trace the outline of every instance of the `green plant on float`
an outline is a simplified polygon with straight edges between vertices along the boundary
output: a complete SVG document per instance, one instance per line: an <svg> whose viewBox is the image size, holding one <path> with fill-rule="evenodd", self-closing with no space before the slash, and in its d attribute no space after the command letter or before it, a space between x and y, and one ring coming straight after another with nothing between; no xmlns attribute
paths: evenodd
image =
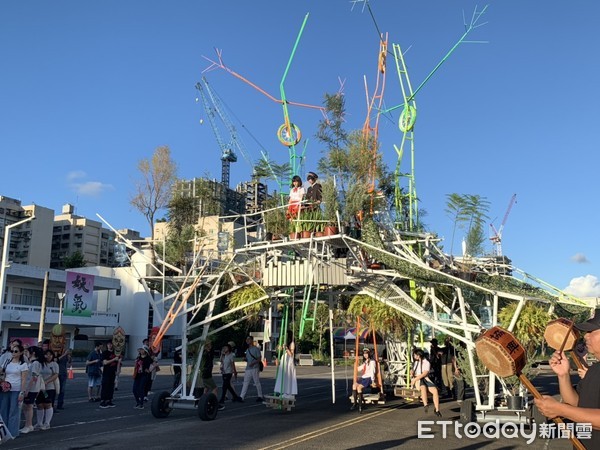
<svg viewBox="0 0 600 450"><path fill-rule="evenodd" d="M270 307L270 299L264 289L258 285L254 284L243 288L236 291L230 295L228 303L230 309L236 308L245 305L247 306L242 309L244 315L250 315L249 320L254 322L258 321L260 312ZM248 305L262 297L266 297L264 299L256 303Z"/></svg>
<svg viewBox="0 0 600 450"><path fill-rule="evenodd" d="M281 206L283 201L278 195L265 201L264 207L266 211L264 214L264 218L266 231L276 235L281 235L288 232L289 222L286 217L285 208Z"/></svg>
<svg viewBox="0 0 600 450"><path fill-rule="evenodd" d="M338 222L336 213L340 210L340 204L338 199L337 190L334 183L334 179L332 177L328 177L321 183L322 187L323 220L325 221L325 226L337 226Z"/></svg>

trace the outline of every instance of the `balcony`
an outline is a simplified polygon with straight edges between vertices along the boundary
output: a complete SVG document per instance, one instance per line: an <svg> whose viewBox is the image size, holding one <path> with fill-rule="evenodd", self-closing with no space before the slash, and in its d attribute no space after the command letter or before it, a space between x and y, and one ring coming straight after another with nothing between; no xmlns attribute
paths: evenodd
<svg viewBox="0 0 600 450"><path fill-rule="evenodd" d="M10 322L39 324L41 311L41 306L36 306L13 304L5 304L3 308L2 322ZM62 324L67 325L75 325L81 327L95 326L102 327L115 327L119 325L119 315L115 313L97 312L92 312L91 317L65 316L63 312L62 320ZM59 307L46 307L45 324L57 324L59 320Z"/></svg>

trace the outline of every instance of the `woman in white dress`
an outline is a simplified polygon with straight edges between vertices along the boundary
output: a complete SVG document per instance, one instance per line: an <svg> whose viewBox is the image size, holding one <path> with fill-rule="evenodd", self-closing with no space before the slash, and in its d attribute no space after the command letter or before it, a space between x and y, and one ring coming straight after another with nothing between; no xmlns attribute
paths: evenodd
<svg viewBox="0 0 600 450"><path fill-rule="evenodd" d="M303 199L304 199L305 191L302 185L302 179L296 174L292 179L292 183L290 192L289 196L287 216L288 220L293 223L295 221L299 219L299 216Z"/></svg>
<svg viewBox="0 0 600 450"><path fill-rule="evenodd" d="M297 380L294 357L295 343L292 341L289 345L285 347L282 357L280 365L278 368L274 391L277 394L284 398L295 398L298 392L297 387Z"/></svg>

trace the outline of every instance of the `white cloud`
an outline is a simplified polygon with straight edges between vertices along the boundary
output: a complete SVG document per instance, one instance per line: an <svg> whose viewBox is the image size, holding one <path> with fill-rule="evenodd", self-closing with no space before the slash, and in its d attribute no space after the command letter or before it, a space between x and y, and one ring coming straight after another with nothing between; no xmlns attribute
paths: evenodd
<svg viewBox="0 0 600 450"><path fill-rule="evenodd" d="M71 184L71 188L78 194L86 196L97 196L105 191L115 189L112 185L96 181L90 181L83 183L75 183Z"/></svg>
<svg viewBox="0 0 600 450"><path fill-rule="evenodd" d="M600 281L596 276L590 275L584 275L586 276L573 278L570 282L569 286L564 289L565 292L573 295L577 297L600 297Z"/></svg>
<svg viewBox="0 0 600 450"><path fill-rule="evenodd" d="M571 259L573 262L582 264L585 263L589 263L589 261L584 253L577 253L571 257Z"/></svg>
<svg viewBox="0 0 600 450"><path fill-rule="evenodd" d="M67 174L67 181L71 182L75 180L85 178L87 175L84 171L80 170L74 170L76 171L72 171Z"/></svg>

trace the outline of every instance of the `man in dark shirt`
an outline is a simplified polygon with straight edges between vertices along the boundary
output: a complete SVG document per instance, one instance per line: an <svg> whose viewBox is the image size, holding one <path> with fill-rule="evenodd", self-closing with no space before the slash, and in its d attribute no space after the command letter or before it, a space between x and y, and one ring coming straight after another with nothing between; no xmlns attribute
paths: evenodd
<svg viewBox="0 0 600 450"><path fill-rule="evenodd" d="M113 402L116 375L120 357L115 354L112 341L108 340L106 343L106 349L102 354L103 371L101 389L101 399L100 408L107 408L116 406Z"/></svg>
<svg viewBox="0 0 600 450"><path fill-rule="evenodd" d="M68 378L68 368L72 362L71 350L66 348L61 355L56 354L59 368L59 376L60 392L57 399L57 409L60 410L64 409L64 398L67 380Z"/></svg>
<svg viewBox="0 0 600 450"><path fill-rule="evenodd" d="M203 352L202 357L200 370L204 389L204 394L208 394L210 392L214 393L216 397L218 393L218 388L214 380L212 375L214 364L214 355L212 347L212 343L210 341L206 341ZM223 410L225 406L220 404L218 407L219 410Z"/></svg>
<svg viewBox="0 0 600 450"><path fill-rule="evenodd" d="M322 200L322 188L321 184L317 182L318 177L316 173L310 171L307 175L307 180L309 184L306 194L305 198L308 210L312 210L320 208L320 204Z"/></svg>
<svg viewBox="0 0 600 450"><path fill-rule="evenodd" d="M549 362L552 369L558 376L559 386L562 402L559 402L550 396L544 396L540 399L535 399L535 404L543 415L549 418L560 417L574 421L576 426L575 430L586 429L589 439L581 439L581 443L588 449L600 449L600 363L593 364L579 383L576 390L571 383L570 372L570 363L564 352L555 352ZM586 332L584 337L588 351L600 360L600 308L597 308L593 318L585 322L574 325L578 330Z"/></svg>
<svg viewBox="0 0 600 450"><path fill-rule="evenodd" d="M177 388L181 382L181 374L182 370L181 366L182 362L182 349L177 349L174 354L173 361L173 370L174 376L173 385L173 389Z"/></svg>

